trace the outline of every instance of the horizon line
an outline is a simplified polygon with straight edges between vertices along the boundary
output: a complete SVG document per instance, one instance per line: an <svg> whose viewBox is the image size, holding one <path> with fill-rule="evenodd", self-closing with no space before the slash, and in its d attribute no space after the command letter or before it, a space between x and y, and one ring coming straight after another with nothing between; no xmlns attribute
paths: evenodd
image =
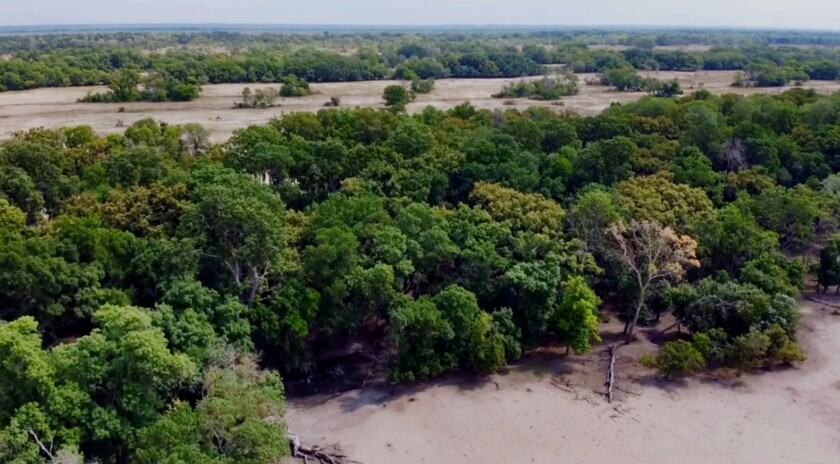
<svg viewBox="0 0 840 464"><path fill-rule="evenodd" d="M630 29L667 30L705 30L728 31L752 31L817 32L840 32L840 28L836 29L812 27L755 26L733 25L685 25L681 24L669 25L643 24L512 24L496 23L477 24L459 23L436 24L428 23L424 24L354 23L294 23L222 22L141 22L135 23L127 22L79 23L14 24L8 25L0 25L0 30L8 30L12 29L25 30L72 28L135 28L153 27L210 28L310 28L315 29L322 28L339 29L343 28L360 29L401 29L424 28L471 29L489 28L532 29L555 30L561 29L626 30Z"/></svg>

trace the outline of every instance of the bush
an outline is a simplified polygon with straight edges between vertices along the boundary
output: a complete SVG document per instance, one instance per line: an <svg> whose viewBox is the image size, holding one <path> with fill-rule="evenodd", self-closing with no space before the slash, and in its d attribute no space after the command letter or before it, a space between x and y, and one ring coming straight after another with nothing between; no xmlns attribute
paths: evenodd
<svg viewBox="0 0 840 464"><path fill-rule="evenodd" d="M557 100L564 96L574 95L578 93L577 83L579 78L571 73L565 73L554 77L545 77L539 80L531 81L522 81L505 85L499 93L492 95L493 98L529 98L535 100Z"/></svg>
<svg viewBox="0 0 840 464"><path fill-rule="evenodd" d="M407 104L414 100L415 96L413 92L411 92L401 85L389 85L384 89L383 98L387 106L393 109L404 109Z"/></svg>
<svg viewBox="0 0 840 464"><path fill-rule="evenodd" d="M282 85L279 92L282 97L301 97L309 95L312 93L309 83L305 80L301 79L296 76L288 76L281 79Z"/></svg>
<svg viewBox="0 0 840 464"><path fill-rule="evenodd" d="M695 373L706 367L706 361L702 354L693 344L683 340L667 343L663 348L661 354L654 358L650 357L643 359L643 365L658 369L661 373L667 377L672 378Z"/></svg>
<svg viewBox="0 0 840 464"><path fill-rule="evenodd" d="M749 333L735 338L729 348L727 357L730 364L741 371L759 368L765 364L765 357L770 347L770 337L765 333L753 330Z"/></svg>
<svg viewBox="0 0 840 464"><path fill-rule="evenodd" d="M670 98L678 95L682 95L683 91L678 80L675 79L667 81L661 81L654 79L647 79L646 85L648 92L657 97L664 98Z"/></svg>
<svg viewBox="0 0 840 464"><path fill-rule="evenodd" d="M635 69L627 67L625 68L610 69L601 74L600 81L603 85L611 86L620 91L638 91L645 90L646 86L645 79L637 73Z"/></svg>
<svg viewBox="0 0 840 464"><path fill-rule="evenodd" d="M435 85L434 79L421 79L417 78L412 80L411 85L411 90L416 93L421 94L425 94L429 93L434 89Z"/></svg>

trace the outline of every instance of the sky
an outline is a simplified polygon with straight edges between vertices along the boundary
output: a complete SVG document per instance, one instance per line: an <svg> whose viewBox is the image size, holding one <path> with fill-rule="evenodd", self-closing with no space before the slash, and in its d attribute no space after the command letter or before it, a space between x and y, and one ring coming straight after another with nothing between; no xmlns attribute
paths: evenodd
<svg viewBox="0 0 840 464"><path fill-rule="evenodd" d="M758 27L810 29L840 29L840 7L835 0L576 0L246 0L0 0L0 26L76 24L203 23L302 24L381 25L611 25Z"/></svg>

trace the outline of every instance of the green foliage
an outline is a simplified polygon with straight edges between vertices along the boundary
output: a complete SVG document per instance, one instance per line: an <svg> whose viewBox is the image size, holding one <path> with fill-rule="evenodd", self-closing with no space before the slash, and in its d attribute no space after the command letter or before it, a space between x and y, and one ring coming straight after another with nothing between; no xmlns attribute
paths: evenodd
<svg viewBox="0 0 840 464"><path fill-rule="evenodd" d="M0 462L43 462L30 430L64 455L104 462L274 462L288 450L282 427L282 391L274 369L317 390L325 379L353 384L353 360L367 354L383 363L393 381L416 381L459 370L475 373L495 372L530 348L559 339L581 353L597 344L600 298L628 309L628 333L644 315L669 310L694 334L692 342L671 345L649 361L672 377L709 365L747 368L802 361L804 354L795 341L798 318L794 297L802 288L804 265L781 254L835 231L840 188L831 173L840 167L840 106L835 98L804 90L769 96L717 96L701 91L680 99L646 98L586 117L540 109L493 111L462 104L448 111L428 108L419 113L343 108L288 114L265 125L240 129L225 144L211 144L204 129L140 119L122 134L98 137L87 127L19 132L0 147L0 340ZM385 35L373 47L360 35L358 51L345 57L310 45L335 43L327 36L297 36L295 51L269 45L217 57L182 49L163 54L135 54L116 44L109 51L53 48L18 53L0 63L0 82L14 82L22 69L84 69L92 74L73 77L73 85L95 78L132 98L144 92L163 99L169 77L191 86L208 82L291 83L390 78L419 79L540 75L542 64L568 63L572 68L604 73L629 64L639 69L744 68L760 54L796 60L804 70L836 52L764 47L687 52L651 49L652 40L632 34L619 40L644 45L622 52L556 44L523 33L497 37L498 42L471 35L459 40ZM838 245L831 239L823 254L820 284L832 286ZM203 36L201 40L275 44L272 34L250 36ZM242 351L262 352L262 372ZM404 106L412 94L401 86L396 103ZM148 87L128 70L148 72ZM13 85L40 86L38 76ZM30 48L10 35L0 41ZM219 358L232 346L239 355ZM115 41L152 39L131 35ZM57 45L51 35L37 40Z"/></svg>
<svg viewBox="0 0 840 464"><path fill-rule="evenodd" d="M565 73L554 77L546 76L539 80L521 81L505 85L499 93L493 95L493 98L529 98L535 100L558 100L564 96L576 95L578 91L577 85L578 77L571 73Z"/></svg>
<svg viewBox="0 0 840 464"><path fill-rule="evenodd" d="M434 90L435 86L435 80L431 78L425 79L415 78L411 80L411 91L417 94L426 94L430 93Z"/></svg>
<svg viewBox="0 0 840 464"><path fill-rule="evenodd" d="M192 82L183 82L164 72L154 72L142 77L135 69L125 69L120 71L114 76L107 93L101 93L89 94L78 101L96 103L134 102L138 101L159 102L173 101L178 102L195 100L200 96L201 87Z"/></svg>
<svg viewBox="0 0 840 464"><path fill-rule="evenodd" d="M383 98L387 107L398 110L404 109L407 104L414 100L414 95L412 91L406 90L406 88L400 85L390 85L385 88L383 95Z"/></svg>
<svg viewBox="0 0 840 464"><path fill-rule="evenodd" d="M642 359L642 364L648 367L657 369L665 376L671 378L692 374L698 372L706 367L706 362L701 352L693 344L683 340L666 343L658 356L654 357L649 356Z"/></svg>
<svg viewBox="0 0 840 464"><path fill-rule="evenodd" d="M177 402L155 423L141 430L135 455L138 463L195 462L265 464L274 463L288 455L290 450L282 418L284 413L284 392L282 383L276 374L261 371L253 357L234 350L218 353L204 374L201 398L193 408L186 402Z"/></svg>
<svg viewBox="0 0 840 464"><path fill-rule="evenodd" d="M820 261L817 275L819 285L822 286L824 291L830 286L836 286L840 285L840 236L835 235L830 238L820 253Z"/></svg>
<svg viewBox="0 0 840 464"><path fill-rule="evenodd" d="M627 67L623 68L609 69L601 75L601 84L608 85L613 87L620 91L638 91L645 90L646 86L645 79L640 76L633 68Z"/></svg>
<svg viewBox="0 0 840 464"><path fill-rule="evenodd" d="M282 79L282 85L280 89L279 94L284 97L301 97L309 95L312 93L309 83L307 81L296 76L287 76Z"/></svg>
<svg viewBox="0 0 840 464"><path fill-rule="evenodd" d="M566 284L566 288L556 316L556 329L568 342L571 348L577 353L585 353L591 350L591 342L600 342L598 312L601 301L581 277L577 276L570 279Z"/></svg>

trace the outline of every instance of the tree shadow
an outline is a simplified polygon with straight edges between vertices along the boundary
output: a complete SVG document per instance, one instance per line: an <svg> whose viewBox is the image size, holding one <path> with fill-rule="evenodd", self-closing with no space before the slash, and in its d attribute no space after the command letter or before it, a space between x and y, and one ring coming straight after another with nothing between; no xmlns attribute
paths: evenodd
<svg viewBox="0 0 840 464"><path fill-rule="evenodd" d="M492 375L473 375L461 372L454 372L435 379L397 385L383 384L351 391L337 396L342 412L352 412L365 407L387 407L404 399L410 402L414 402L417 395L429 389L443 387L455 387L460 391L474 391L482 389L495 382Z"/></svg>

